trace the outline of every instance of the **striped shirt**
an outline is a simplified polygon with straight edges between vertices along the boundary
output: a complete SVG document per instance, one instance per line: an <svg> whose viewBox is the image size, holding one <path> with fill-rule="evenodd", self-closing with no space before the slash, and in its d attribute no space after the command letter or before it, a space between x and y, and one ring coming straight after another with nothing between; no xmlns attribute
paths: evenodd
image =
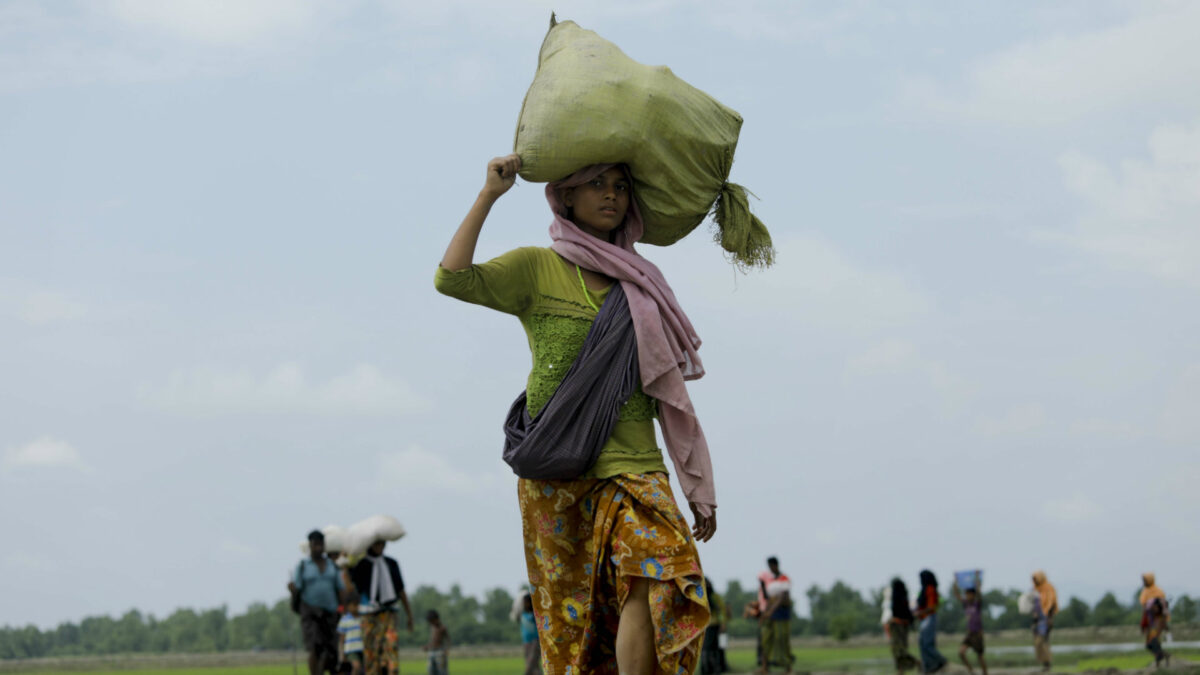
<svg viewBox="0 0 1200 675"><path fill-rule="evenodd" d="M344 636L344 651L346 654L363 651L362 633L360 619L352 614L347 613L342 616L337 625L338 632Z"/></svg>

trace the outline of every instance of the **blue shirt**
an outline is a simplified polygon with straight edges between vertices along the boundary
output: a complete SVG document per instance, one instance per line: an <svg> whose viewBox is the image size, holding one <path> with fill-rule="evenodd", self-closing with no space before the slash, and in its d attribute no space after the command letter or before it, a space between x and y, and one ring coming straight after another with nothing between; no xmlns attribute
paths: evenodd
<svg viewBox="0 0 1200 675"><path fill-rule="evenodd" d="M538 640L538 636L535 617L533 612L522 612L520 618L520 626L523 643L528 644Z"/></svg>
<svg viewBox="0 0 1200 675"><path fill-rule="evenodd" d="M312 558L306 558L301 560L297 567L293 580L300 593L302 602L311 606L336 612L339 605L338 599L340 594L345 588L339 569L332 560L325 558L325 568L323 574Z"/></svg>

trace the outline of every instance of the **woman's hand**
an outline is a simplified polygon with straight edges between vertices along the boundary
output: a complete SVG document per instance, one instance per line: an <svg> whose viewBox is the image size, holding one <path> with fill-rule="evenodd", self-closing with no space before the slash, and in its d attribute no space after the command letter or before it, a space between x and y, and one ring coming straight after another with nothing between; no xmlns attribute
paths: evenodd
<svg viewBox="0 0 1200 675"><path fill-rule="evenodd" d="M706 542L711 539L715 533L717 526L715 511L715 506L711 516L702 516L695 503L688 502L694 517L694 523L692 531L693 537L699 541Z"/></svg>
<svg viewBox="0 0 1200 675"><path fill-rule="evenodd" d="M441 267L453 272L463 270L471 267L476 246L480 232L491 208L499 197L511 188L521 167L521 161L518 155L512 154L507 156L495 158L488 162L484 188L480 192L475 201L452 238L441 261Z"/></svg>
<svg viewBox="0 0 1200 675"><path fill-rule="evenodd" d="M481 192L492 199L497 199L511 188L521 167L521 159L516 153L505 156L495 158L488 162L485 184Z"/></svg>

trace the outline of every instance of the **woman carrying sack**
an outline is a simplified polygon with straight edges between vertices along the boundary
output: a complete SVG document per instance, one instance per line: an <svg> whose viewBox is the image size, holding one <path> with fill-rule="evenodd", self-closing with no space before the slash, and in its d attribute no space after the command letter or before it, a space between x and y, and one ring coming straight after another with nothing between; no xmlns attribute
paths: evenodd
<svg viewBox="0 0 1200 675"><path fill-rule="evenodd" d="M505 459L516 471L527 564L546 675L573 673L693 673L710 612L694 539L708 541L716 530L715 499L708 449L684 384L704 374L696 349L701 344L660 270L633 250L644 226L632 193L632 178L624 165L592 165L547 186L546 194L553 216L550 248L518 248L484 264L472 264L478 235L492 206L513 184L522 162L516 154L489 161L484 187L450 243L435 277L435 287L443 294L517 316L526 331L534 361L525 392L514 403L506 425ZM676 505L651 420L659 418L667 448L695 519L691 529Z"/></svg>

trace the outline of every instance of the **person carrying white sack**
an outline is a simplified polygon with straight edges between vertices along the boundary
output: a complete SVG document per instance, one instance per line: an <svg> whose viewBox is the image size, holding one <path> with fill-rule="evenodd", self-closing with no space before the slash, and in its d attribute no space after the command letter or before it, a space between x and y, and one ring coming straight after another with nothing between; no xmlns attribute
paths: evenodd
<svg viewBox="0 0 1200 675"><path fill-rule="evenodd" d="M385 540L378 540L368 548L366 555L350 572L350 576L361 598L359 608L362 626L364 672L368 675L398 675L399 669L397 618L397 605L402 605L405 611L406 629L411 633L414 629L413 616L398 563L391 557L383 555Z"/></svg>

